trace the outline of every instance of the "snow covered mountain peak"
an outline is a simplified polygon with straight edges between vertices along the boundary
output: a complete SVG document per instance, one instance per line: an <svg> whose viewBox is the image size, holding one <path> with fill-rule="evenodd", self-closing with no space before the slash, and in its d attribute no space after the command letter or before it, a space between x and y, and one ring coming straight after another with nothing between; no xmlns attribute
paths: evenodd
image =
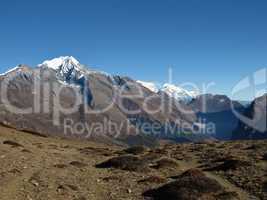
<svg viewBox="0 0 267 200"><path fill-rule="evenodd" d="M55 58L51 60L47 60L43 62L44 63L38 65L38 67L42 67L51 69L55 71L58 77L59 78L63 81L68 82L72 82L77 80L83 77L85 73L86 74L90 72L82 66L79 62L78 60L71 56L60 56L62 57Z"/></svg>
<svg viewBox="0 0 267 200"><path fill-rule="evenodd" d="M152 82L148 82L137 80L136 82L140 84L144 87L155 93L158 93L160 89L156 84Z"/></svg>
<svg viewBox="0 0 267 200"><path fill-rule="evenodd" d="M166 83L163 85L163 89L162 87L163 91L165 91L167 93L175 93L173 92L178 93L182 93L182 92L187 94L188 92L182 88L177 86L173 84Z"/></svg>
<svg viewBox="0 0 267 200"><path fill-rule="evenodd" d="M47 60L43 62L44 63L37 65L40 67L46 66L47 67L55 70L59 70L61 68L74 67L79 68L80 64L78 60L71 56L60 56L62 57L55 58L51 60Z"/></svg>
<svg viewBox="0 0 267 200"><path fill-rule="evenodd" d="M94 74L100 74L108 77L116 83L114 76L104 72L85 67L84 65L80 64L78 60L71 56L63 56L49 60L44 61L43 63L38 65L38 67L45 70L49 69L54 73L60 82L64 82L66 84L74 84L79 85L83 82L90 76ZM136 82L149 90L154 93L159 93L161 92L166 94L170 97L180 101L190 102L193 99L197 97L200 93L196 91L189 91L181 87L168 83L162 84L164 85L153 83L155 82L149 82L137 80ZM1 76L15 73L28 71L24 66L18 66L0 75Z"/></svg>
<svg viewBox="0 0 267 200"><path fill-rule="evenodd" d="M192 98L195 98L201 94L199 91L188 91L188 92Z"/></svg>
<svg viewBox="0 0 267 200"><path fill-rule="evenodd" d="M164 92L171 97L175 98L177 100L188 101L192 100L193 97L192 96L190 92L182 88L172 84L166 83L163 86L162 91Z"/></svg>
<svg viewBox="0 0 267 200"><path fill-rule="evenodd" d="M155 83L151 82L139 81L138 79L137 83L141 84L144 87L155 93L162 92L163 92L169 96L179 101L183 101L188 102L200 95L200 92L196 91L189 91L181 87L179 87L173 84L167 83L166 83L161 86L156 85Z"/></svg>

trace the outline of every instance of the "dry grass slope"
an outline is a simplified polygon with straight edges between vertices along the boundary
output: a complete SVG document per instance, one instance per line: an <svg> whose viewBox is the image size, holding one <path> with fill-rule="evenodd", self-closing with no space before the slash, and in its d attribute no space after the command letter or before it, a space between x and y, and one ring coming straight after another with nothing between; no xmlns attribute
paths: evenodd
<svg viewBox="0 0 267 200"><path fill-rule="evenodd" d="M140 147L125 149L121 147L86 141L44 137L0 126L0 200L7 200L113 200L123 199L140 200L149 197L153 199L219 199L223 200L234 199L258 199L263 200L267 199L266 183L267 165L266 159L267 141L246 141L224 142L213 142L197 144L173 144L163 145L155 149Z"/></svg>

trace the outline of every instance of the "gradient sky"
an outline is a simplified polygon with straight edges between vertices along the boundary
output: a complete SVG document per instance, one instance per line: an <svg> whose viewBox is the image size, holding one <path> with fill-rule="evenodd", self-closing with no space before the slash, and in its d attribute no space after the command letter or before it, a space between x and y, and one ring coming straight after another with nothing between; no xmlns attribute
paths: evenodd
<svg viewBox="0 0 267 200"><path fill-rule="evenodd" d="M213 81L217 84L211 88L210 92L221 93L229 95L233 86L241 79L259 69L267 66L267 0L160 0L97 0L93 1L87 0L41 0L2 0L0 7L0 73L20 63L35 66L44 60L63 55L71 55L77 58L80 62L109 73L127 75L135 79L158 82L160 83L168 81L168 68L173 67L173 82L177 84L190 81L199 85Z"/></svg>

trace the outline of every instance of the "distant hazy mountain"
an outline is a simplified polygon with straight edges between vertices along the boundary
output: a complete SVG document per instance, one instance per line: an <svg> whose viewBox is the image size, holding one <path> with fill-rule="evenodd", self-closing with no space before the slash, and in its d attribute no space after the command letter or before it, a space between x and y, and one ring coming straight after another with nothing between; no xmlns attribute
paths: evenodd
<svg viewBox="0 0 267 200"><path fill-rule="evenodd" d="M245 107L248 107L251 103L251 101L242 101L244 100L240 101L240 99L238 102Z"/></svg>
<svg viewBox="0 0 267 200"><path fill-rule="evenodd" d="M245 110L243 114L245 118L244 120L240 120L237 127L233 132L232 138L235 139L260 139L267 138L267 127L266 129L267 121L266 115L267 111L267 94L264 95L255 99Z"/></svg>
<svg viewBox="0 0 267 200"><path fill-rule="evenodd" d="M232 131L236 128L238 123L238 119L233 112L233 109L241 114L243 112L244 108L240 103L236 101L232 101L231 99L224 95L219 95L205 94L198 96L190 102L189 106L194 110L197 115L199 122L204 125L203 131L206 132L205 127L208 124L214 124L216 128L214 131L214 133L218 139L231 139L232 135Z"/></svg>

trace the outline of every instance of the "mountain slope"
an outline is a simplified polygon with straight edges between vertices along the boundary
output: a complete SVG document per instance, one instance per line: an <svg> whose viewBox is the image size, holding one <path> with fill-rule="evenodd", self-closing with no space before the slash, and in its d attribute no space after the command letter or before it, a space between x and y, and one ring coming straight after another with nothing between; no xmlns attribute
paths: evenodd
<svg viewBox="0 0 267 200"><path fill-rule="evenodd" d="M162 94L156 94L128 77L114 76L105 73L92 70L81 64L74 57L61 57L43 63L32 69L25 66L16 69L4 75L0 76L0 83L7 92L6 99L10 102L4 101L5 97L1 96L1 105L0 121L23 130L35 131L41 133L59 135L66 137L113 139L117 137L122 138L138 134L153 134L152 126L148 129L144 129L143 125L152 125L156 123L159 125L157 133L157 137L169 134L169 130L164 130L164 125L169 122L174 126L180 126L174 122L186 123L190 126L194 125L195 117L194 113L186 114L176 102L170 101L170 97L165 95L162 101ZM64 127L66 119L70 119L73 126L80 123L83 123L82 131L77 130L73 131L71 128L65 129ZM18 109L12 110L6 108L9 102L14 106L21 108L35 109L28 113L17 113ZM71 108L75 108L75 111L70 113L64 113L64 108ZM110 123L115 125L116 129L105 128L105 125ZM165 109L158 109L161 104L166 108L171 105L171 110ZM141 90L141 96L135 97ZM138 113L132 113L133 110L138 110ZM144 100L151 96L148 102ZM97 125L102 126L97 129ZM4 90L1 94L5 94Z"/></svg>
<svg viewBox="0 0 267 200"><path fill-rule="evenodd" d="M182 186L187 185L182 191L178 184L174 189L174 195L185 195L183 200L189 199L188 195L197 199L206 200L207 198L220 200L231 199L239 200L262 199L267 198L265 175L267 162L263 160L262 155L267 149L266 141L253 141L217 142L197 144L169 144L153 149L138 147L127 149L110 144L106 144L89 141L75 140L47 137L41 137L13 129L0 126L0 144L1 163L0 167L1 175L0 186L1 200L27 200L31 199L62 200L79 200L88 199L92 200L125 199L143 200L146 193L152 189L157 191L169 184L180 182ZM107 163L113 158L113 168L96 168L103 163ZM215 194L209 192L214 184L219 185L216 197L212 198ZM163 195L162 200L166 199L166 189L157 196ZM228 163L228 170L220 170L221 166L227 166L223 163ZM257 151L249 147L257 146Z"/></svg>
<svg viewBox="0 0 267 200"><path fill-rule="evenodd" d="M192 100L189 105L196 113L198 117L199 123L203 124L204 127L209 124L207 128L203 128L203 132L206 132L209 127L209 134L214 134L217 138L222 139L231 139L232 135L232 131L237 127L238 123L238 119L234 113L233 110L241 114L244 110L244 107L239 103L237 101L233 101L224 95L220 95L204 94L206 95L201 95ZM214 130L211 128L214 127Z"/></svg>
<svg viewBox="0 0 267 200"><path fill-rule="evenodd" d="M239 122L237 128L233 131L232 138L235 139L266 139L267 137L267 129L266 127L267 123L267 119L266 115L267 111L267 95L263 95L263 96L257 98L251 103L249 107L246 108L244 112L242 117L245 117L245 121L239 120Z"/></svg>

